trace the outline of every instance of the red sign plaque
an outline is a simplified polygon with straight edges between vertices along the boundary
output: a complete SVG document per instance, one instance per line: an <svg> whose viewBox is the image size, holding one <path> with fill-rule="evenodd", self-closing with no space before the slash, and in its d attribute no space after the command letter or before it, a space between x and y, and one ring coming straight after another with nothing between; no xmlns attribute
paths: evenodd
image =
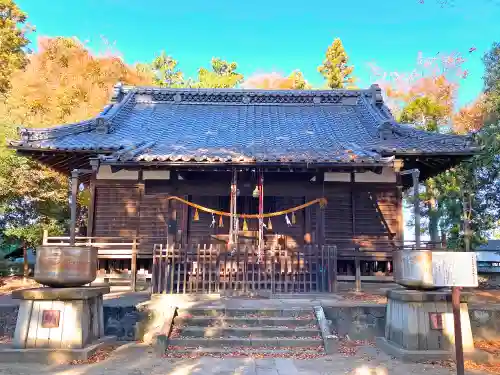
<svg viewBox="0 0 500 375"><path fill-rule="evenodd" d="M430 312L429 313L430 326L432 330L443 330L443 320L442 313Z"/></svg>
<svg viewBox="0 0 500 375"><path fill-rule="evenodd" d="M42 315L42 328L55 328L59 327L60 319L60 310L43 310Z"/></svg>

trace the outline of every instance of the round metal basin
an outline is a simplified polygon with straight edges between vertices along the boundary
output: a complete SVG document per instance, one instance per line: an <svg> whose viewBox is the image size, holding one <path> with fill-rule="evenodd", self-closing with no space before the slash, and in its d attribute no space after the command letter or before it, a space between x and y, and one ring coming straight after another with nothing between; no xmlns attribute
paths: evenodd
<svg viewBox="0 0 500 375"><path fill-rule="evenodd" d="M440 289L433 284L432 265L432 250L408 250L406 251L395 251L393 254L394 280L397 283L409 289L426 290L433 290Z"/></svg>
<svg viewBox="0 0 500 375"><path fill-rule="evenodd" d="M49 245L37 248L36 255L36 261L34 277L37 282L47 286L60 288L63 287L78 287L90 283L95 280L97 273L97 268L98 250L96 247L84 246L65 246Z"/></svg>

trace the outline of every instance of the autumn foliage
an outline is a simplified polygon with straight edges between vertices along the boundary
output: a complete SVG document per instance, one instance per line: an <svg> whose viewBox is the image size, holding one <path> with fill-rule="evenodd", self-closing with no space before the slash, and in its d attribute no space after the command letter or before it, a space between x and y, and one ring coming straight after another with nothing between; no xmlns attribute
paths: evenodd
<svg viewBox="0 0 500 375"><path fill-rule="evenodd" d="M453 117L453 128L455 132L462 134L479 131L482 128L486 118L488 110L487 101L486 97L483 95L471 104L460 109Z"/></svg>
<svg viewBox="0 0 500 375"><path fill-rule="evenodd" d="M21 124L32 126L44 126L79 121L95 115L100 112L109 101L112 88L118 81L134 85L148 85L152 83L152 77L139 71L133 67L128 66L116 55L107 53L101 56L92 54L84 44L75 39L65 38L39 38L37 52L29 56L29 63L26 69L16 72L12 78L12 91L6 103L5 109L11 121Z"/></svg>

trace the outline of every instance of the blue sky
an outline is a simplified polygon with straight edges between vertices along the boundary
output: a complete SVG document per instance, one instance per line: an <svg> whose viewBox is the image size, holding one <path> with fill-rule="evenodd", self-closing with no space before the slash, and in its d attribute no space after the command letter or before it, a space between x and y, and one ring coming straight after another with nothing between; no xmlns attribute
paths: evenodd
<svg viewBox="0 0 500 375"><path fill-rule="evenodd" d="M450 0L451 6L440 7L438 0L398 0L318 1L270 0L235 1L223 0L188 0L177 2L154 0L143 1L131 0L17 0L18 5L28 13L30 23L36 26L37 32L30 37L34 40L38 36L74 36L83 41L88 40L92 49L102 48L101 36L113 42L128 63L151 61L162 49L178 60L186 76L195 76L199 66L208 66L210 59L214 56L237 62L241 72L247 75L257 72L275 71L286 74L295 69L300 69L311 83L318 86L324 82L315 69L321 62L327 46L337 37L341 38L356 70L355 75L361 78L360 86L369 86L370 78L367 62L375 62L386 71L411 71L415 66L417 53L421 51L427 56L460 50L468 60L464 67L469 70L469 77L463 81L459 93L460 105L473 100L481 90L483 70L481 56L491 45L495 37L500 40L500 0ZM468 49L473 46L478 49L470 55Z"/></svg>

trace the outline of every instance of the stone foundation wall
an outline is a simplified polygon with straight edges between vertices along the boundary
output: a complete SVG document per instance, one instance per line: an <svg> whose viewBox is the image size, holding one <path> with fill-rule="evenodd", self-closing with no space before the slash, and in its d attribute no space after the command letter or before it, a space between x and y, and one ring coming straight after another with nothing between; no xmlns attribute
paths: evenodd
<svg viewBox="0 0 500 375"><path fill-rule="evenodd" d="M354 340L372 340L376 337L384 337L385 331L385 305L366 305L368 306L345 307L324 307L324 311L327 319L332 321L332 325L336 331L341 336L347 335ZM472 333L475 340L500 340L500 310L492 310L473 308L469 308L469 313Z"/></svg>
<svg viewBox="0 0 500 375"><path fill-rule="evenodd" d="M383 337L385 328L385 305L366 305L353 307L324 307L325 316L332 324L337 333L342 336L348 335L353 340L372 340L376 337ZM138 310L135 306L104 306L104 315L105 335L117 335L119 340L128 341L136 340L135 334L137 322L144 320L147 316L147 312ZM500 310L494 310L471 308L469 312L472 332L475 339L484 340L500 340ZM13 338L18 310L18 306L0 306L0 342Z"/></svg>
<svg viewBox="0 0 500 375"><path fill-rule="evenodd" d="M135 335L135 329L137 322L144 318L144 312L138 311L135 306L104 306L103 310L104 316L105 335L117 336L120 341L132 341L136 340ZM9 341L13 337L15 329L16 321L19 307L15 306L0 306L0 343Z"/></svg>
<svg viewBox="0 0 500 375"><path fill-rule="evenodd" d="M350 339L357 340L366 340L381 336L384 337L385 327L385 305L366 305L368 306L345 307L323 307L327 319L332 321L332 325L337 334L343 337L348 335Z"/></svg>

